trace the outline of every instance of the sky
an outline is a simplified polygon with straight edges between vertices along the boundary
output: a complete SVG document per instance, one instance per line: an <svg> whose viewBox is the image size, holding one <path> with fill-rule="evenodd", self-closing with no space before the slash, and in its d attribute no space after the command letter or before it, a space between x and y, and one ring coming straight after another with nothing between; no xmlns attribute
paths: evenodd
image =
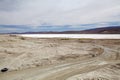
<svg viewBox="0 0 120 80"><path fill-rule="evenodd" d="M15 32L19 32L38 31L57 31L76 30L83 30L93 28L105 27L110 26L120 26L120 0L0 0L0 33Z"/></svg>

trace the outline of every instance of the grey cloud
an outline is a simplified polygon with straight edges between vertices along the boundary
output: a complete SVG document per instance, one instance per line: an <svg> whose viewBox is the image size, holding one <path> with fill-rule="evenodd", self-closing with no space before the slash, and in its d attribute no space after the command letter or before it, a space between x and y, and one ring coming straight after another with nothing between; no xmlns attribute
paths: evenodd
<svg viewBox="0 0 120 80"><path fill-rule="evenodd" d="M99 22L119 21L120 21L120 16L118 16L120 13L120 0L106 0L102 1L98 0L0 0L0 24L4 24L21 25L33 25L38 26L44 23L47 23L55 25L66 25L66 24L70 25L83 24ZM9 12L6 12L7 11Z"/></svg>
<svg viewBox="0 0 120 80"><path fill-rule="evenodd" d="M18 9L19 4L20 0L0 0L0 11L13 11Z"/></svg>

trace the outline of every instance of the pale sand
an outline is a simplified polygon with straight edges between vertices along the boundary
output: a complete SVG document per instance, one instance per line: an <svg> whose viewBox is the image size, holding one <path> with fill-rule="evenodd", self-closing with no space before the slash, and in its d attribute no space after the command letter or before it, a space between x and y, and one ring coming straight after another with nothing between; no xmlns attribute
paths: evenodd
<svg viewBox="0 0 120 80"><path fill-rule="evenodd" d="M63 38L59 39L55 38L48 39L26 38L18 36L0 35L0 69L6 67L10 70L8 72L2 73L0 71L0 80L120 80L120 40L103 40L83 39L77 39Z"/></svg>

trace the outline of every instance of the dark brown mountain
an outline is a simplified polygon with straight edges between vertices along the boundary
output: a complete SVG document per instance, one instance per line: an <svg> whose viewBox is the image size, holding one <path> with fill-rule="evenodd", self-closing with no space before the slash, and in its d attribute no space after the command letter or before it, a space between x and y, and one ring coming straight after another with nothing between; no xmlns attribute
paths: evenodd
<svg viewBox="0 0 120 80"><path fill-rule="evenodd" d="M86 34L120 34L120 26L115 26L117 27L110 27L98 28L86 30L80 31L77 33Z"/></svg>

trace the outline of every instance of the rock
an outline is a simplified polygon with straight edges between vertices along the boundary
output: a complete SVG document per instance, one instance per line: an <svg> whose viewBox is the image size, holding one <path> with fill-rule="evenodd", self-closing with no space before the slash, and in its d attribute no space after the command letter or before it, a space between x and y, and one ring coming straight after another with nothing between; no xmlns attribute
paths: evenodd
<svg viewBox="0 0 120 80"><path fill-rule="evenodd" d="M1 69L1 72L5 72L8 71L8 68L5 68Z"/></svg>

